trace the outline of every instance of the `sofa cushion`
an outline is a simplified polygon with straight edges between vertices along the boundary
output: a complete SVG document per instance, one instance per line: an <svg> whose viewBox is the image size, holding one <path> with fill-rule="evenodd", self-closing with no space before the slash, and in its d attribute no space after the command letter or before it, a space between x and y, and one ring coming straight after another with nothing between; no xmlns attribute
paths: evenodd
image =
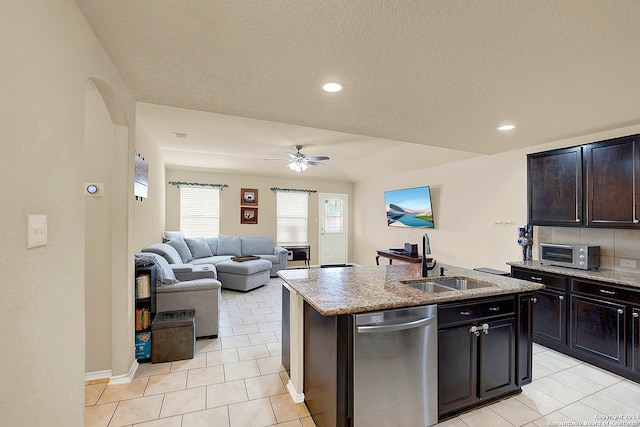
<svg viewBox="0 0 640 427"><path fill-rule="evenodd" d="M241 241L240 237L234 237L219 235L218 238L218 246L217 255L232 255L241 256Z"/></svg>
<svg viewBox="0 0 640 427"><path fill-rule="evenodd" d="M230 260L232 257L232 255L216 255L214 256L197 259L192 260L189 265L194 265L211 264L215 265L221 262Z"/></svg>
<svg viewBox="0 0 640 427"><path fill-rule="evenodd" d="M241 237L241 255L270 255L274 254L274 244L272 238L268 237Z"/></svg>
<svg viewBox="0 0 640 427"><path fill-rule="evenodd" d="M210 249L212 255L214 256L218 254L218 237L216 236L214 237L206 237L204 238L208 245Z"/></svg>
<svg viewBox="0 0 640 427"><path fill-rule="evenodd" d="M175 248L183 262L186 263L190 262L193 258L193 257L189 248L182 237L177 239L174 239L167 242L167 244Z"/></svg>
<svg viewBox="0 0 640 427"><path fill-rule="evenodd" d="M142 249L142 252L150 252L155 253L162 256L171 264L183 264L182 259L179 254L174 247L169 245L165 243L154 243Z"/></svg>
<svg viewBox="0 0 640 427"><path fill-rule="evenodd" d="M212 253L206 241L202 238L183 238L188 247L192 255L193 259L203 258L212 256Z"/></svg>
<svg viewBox="0 0 640 427"><path fill-rule="evenodd" d="M163 233L163 237L165 241L167 241L179 238L185 238L186 236L185 232L181 231L164 231Z"/></svg>

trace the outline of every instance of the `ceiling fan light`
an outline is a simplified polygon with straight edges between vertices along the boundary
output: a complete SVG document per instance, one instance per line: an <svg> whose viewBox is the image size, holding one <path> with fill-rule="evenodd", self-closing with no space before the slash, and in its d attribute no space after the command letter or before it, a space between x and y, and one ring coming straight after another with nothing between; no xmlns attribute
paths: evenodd
<svg viewBox="0 0 640 427"><path fill-rule="evenodd" d="M296 170L296 166L297 166L296 162L292 162L288 164L288 166L291 170L295 171Z"/></svg>
<svg viewBox="0 0 640 427"><path fill-rule="evenodd" d="M304 163L300 163L300 167L302 171L304 171L309 167Z"/></svg>

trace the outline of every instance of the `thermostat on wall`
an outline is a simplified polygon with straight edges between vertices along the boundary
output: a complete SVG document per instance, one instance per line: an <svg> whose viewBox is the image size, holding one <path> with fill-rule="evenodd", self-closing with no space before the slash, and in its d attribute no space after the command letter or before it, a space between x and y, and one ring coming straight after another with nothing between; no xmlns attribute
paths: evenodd
<svg viewBox="0 0 640 427"><path fill-rule="evenodd" d="M84 194L88 196L93 196L100 197L104 195L104 187L102 183L85 183L84 186Z"/></svg>

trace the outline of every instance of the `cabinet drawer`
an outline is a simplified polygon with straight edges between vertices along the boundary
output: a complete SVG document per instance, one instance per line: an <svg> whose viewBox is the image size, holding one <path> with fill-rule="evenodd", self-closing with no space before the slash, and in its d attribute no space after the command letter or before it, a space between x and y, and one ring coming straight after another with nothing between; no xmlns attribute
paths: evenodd
<svg viewBox="0 0 640 427"><path fill-rule="evenodd" d="M543 284L547 287L553 288L564 291L567 291L567 277L549 273L544 273L533 270L526 269L512 268L512 277L515 278L539 283Z"/></svg>
<svg viewBox="0 0 640 427"><path fill-rule="evenodd" d="M473 322L482 319L507 315L515 315L515 303L513 297L499 299L479 301L470 304L468 300L464 304L444 305L440 305L438 309L438 322L439 326L444 326L453 324Z"/></svg>
<svg viewBox="0 0 640 427"><path fill-rule="evenodd" d="M572 279L572 291L576 293L580 293L599 298L603 298L629 304L640 305L640 290L638 291L623 287L607 284L582 280Z"/></svg>

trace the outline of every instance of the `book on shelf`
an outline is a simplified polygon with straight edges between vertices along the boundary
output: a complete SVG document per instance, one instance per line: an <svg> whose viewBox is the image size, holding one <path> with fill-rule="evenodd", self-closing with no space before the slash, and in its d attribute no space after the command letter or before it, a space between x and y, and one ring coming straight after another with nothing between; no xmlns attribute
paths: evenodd
<svg viewBox="0 0 640 427"><path fill-rule="evenodd" d="M141 331L149 328L151 321L151 311L147 308L136 309L135 316L135 331Z"/></svg>
<svg viewBox="0 0 640 427"><path fill-rule="evenodd" d="M149 298L151 290L151 280L150 275L146 274L144 275L140 275L136 277L136 298Z"/></svg>

